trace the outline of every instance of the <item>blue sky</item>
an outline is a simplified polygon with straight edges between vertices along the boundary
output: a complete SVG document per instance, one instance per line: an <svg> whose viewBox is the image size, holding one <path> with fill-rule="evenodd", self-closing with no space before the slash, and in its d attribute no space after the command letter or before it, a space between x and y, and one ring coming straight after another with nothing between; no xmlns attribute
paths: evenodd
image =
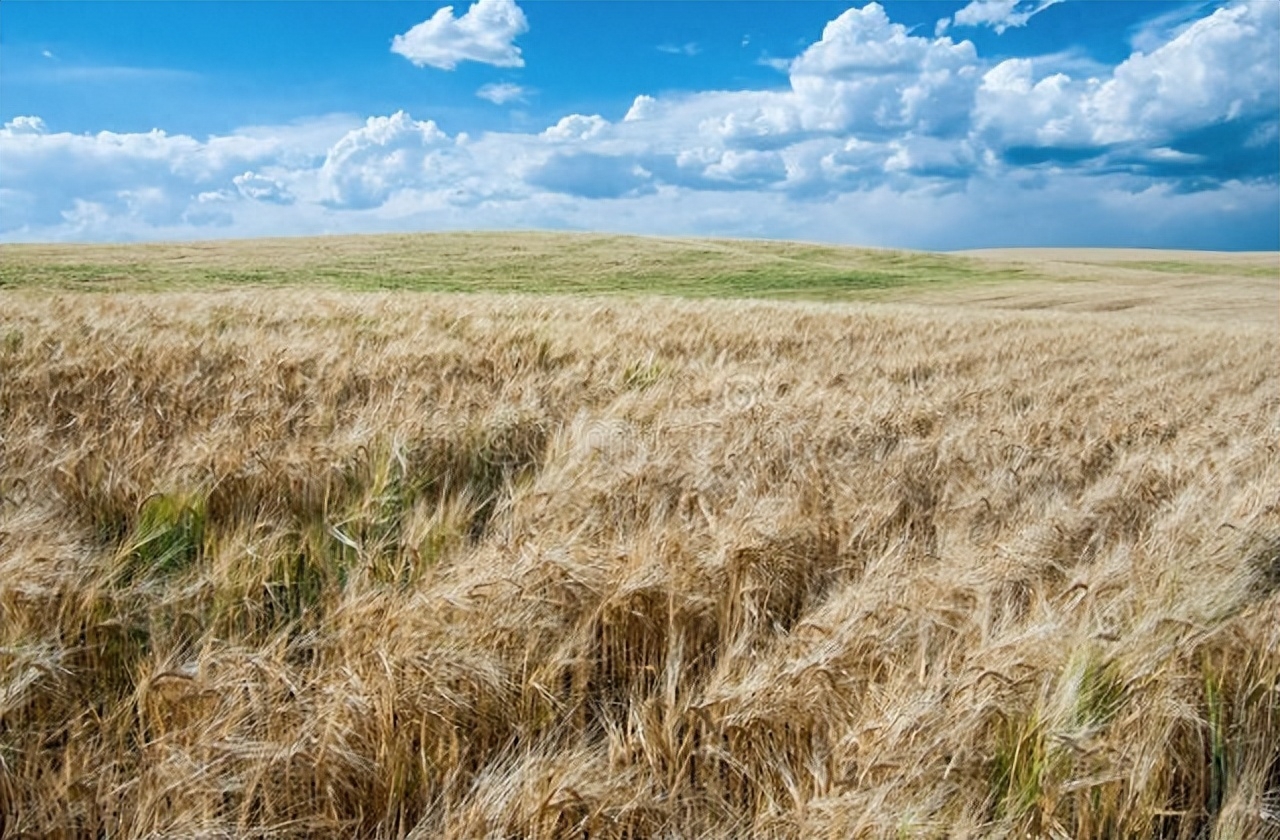
<svg viewBox="0 0 1280 840"><path fill-rule="evenodd" d="M935 249L1016 245L1071 245L1256 249L1280 249L1280 3L1270 0L1194 3L975 0L971 2L524 2L497 0L453 4L405 2L47 2L4 0L0 25L0 241L112 241L416 230L541 228L782 238Z"/></svg>

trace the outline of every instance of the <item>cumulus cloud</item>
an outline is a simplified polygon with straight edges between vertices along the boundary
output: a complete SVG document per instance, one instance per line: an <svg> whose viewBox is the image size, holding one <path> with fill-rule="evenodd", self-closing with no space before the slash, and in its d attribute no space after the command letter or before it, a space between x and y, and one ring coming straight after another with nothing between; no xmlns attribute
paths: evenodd
<svg viewBox="0 0 1280 840"><path fill-rule="evenodd" d="M624 117L624 122L630 122L642 120L653 116L657 110L657 101L654 97L647 95L639 95L633 101L633 103Z"/></svg>
<svg viewBox="0 0 1280 840"><path fill-rule="evenodd" d="M761 187L785 180L788 171L780 153L749 150L745 151L727 150L718 161L706 167L704 174L707 178L743 187Z"/></svg>
<svg viewBox="0 0 1280 840"><path fill-rule="evenodd" d="M1280 4L1247 2L1219 9L1182 31L1176 38L1149 54L1136 53L1116 68L1113 77L1092 93L1085 107L1097 116L1097 137L1100 142L1156 137L1215 123L1263 115L1273 119L1280 110Z"/></svg>
<svg viewBox="0 0 1280 840"><path fill-rule="evenodd" d="M956 26L986 26L992 28L999 34L1003 34L1007 29L1025 26L1031 18L1063 0L973 0L957 12L952 20Z"/></svg>
<svg viewBox="0 0 1280 840"><path fill-rule="evenodd" d="M294 197L281 182L263 175L250 171L236 176L232 180L240 195L251 200L286 205L294 203Z"/></svg>
<svg viewBox="0 0 1280 840"><path fill-rule="evenodd" d="M97 230L102 215L145 225L182 224L186 210L202 192L234 187L232 178L258 166L289 160L277 140L239 136L224 136L201 141L186 135L171 135L165 132L76 134L50 131L41 118L26 116L9 121L0 132L0 184L7 203L17 203L24 209L21 223L16 225L11 213L0 214L11 228L47 225L65 221L80 230Z"/></svg>
<svg viewBox="0 0 1280 840"><path fill-rule="evenodd" d="M847 10L824 28L822 39L805 50L790 66L790 81L807 128L831 132L886 136L908 130L943 136L963 132L981 72L975 48L970 41L953 42L948 36L929 38L911 35L904 25L892 23L879 3L871 3L863 8Z"/></svg>
<svg viewBox="0 0 1280 840"><path fill-rule="evenodd" d="M573 114L563 118L542 133L543 137L554 140L586 140L596 137L606 130L609 125L608 121L597 115L586 116L578 114Z"/></svg>
<svg viewBox="0 0 1280 840"><path fill-rule="evenodd" d="M1093 146L1092 125L1081 103L1102 84L1096 79L1077 82L1065 74L1056 73L1037 80L1034 76L1034 63L1028 59L1010 59L999 64L985 74L977 92L973 121L977 129L987 133L993 144L1008 146Z"/></svg>
<svg viewBox="0 0 1280 840"><path fill-rule="evenodd" d="M522 101L528 92L524 87L513 83L491 83L483 86L476 91L477 97L484 99L496 105L502 105L515 101Z"/></svg>
<svg viewBox="0 0 1280 840"><path fill-rule="evenodd" d="M392 51L405 57L418 66L430 66L451 71L462 61L471 61L501 67L523 67L524 63L520 48L514 44L515 38L528 31L528 24L523 12L513 0L478 0L465 14L455 19L451 5L441 8L432 17L393 39Z"/></svg>
<svg viewBox="0 0 1280 840"><path fill-rule="evenodd" d="M17 116L12 120L5 123L2 131L11 136L21 134L43 134L46 130L45 122L40 118L35 116Z"/></svg>
<svg viewBox="0 0 1280 840"><path fill-rule="evenodd" d="M717 138L728 146L764 149L777 148L792 144L804 130L801 117L801 110L791 96L764 93L749 100L741 100L741 104L720 115L707 117L699 125L699 133Z"/></svg>
<svg viewBox="0 0 1280 840"><path fill-rule="evenodd" d="M1033 63L1026 59L1006 60L985 73L977 94L973 117L974 129L1015 164L1039 163L1074 164L1092 160L1154 174L1197 169L1212 179L1276 174L1274 128L1280 120L1280 5L1272 3L1242 3L1219 9L1191 25L1150 53L1136 52L1105 78L1073 78L1061 72L1036 79Z"/></svg>
<svg viewBox="0 0 1280 840"><path fill-rule="evenodd" d="M327 203L335 207L358 209L381 205L396 191L420 186L433 180L441 180L453 142L433 121L417 122L403 110L388 117L370 117L362 128L348 132L330 150L321 168L321 178L328 188Z"/></svg>

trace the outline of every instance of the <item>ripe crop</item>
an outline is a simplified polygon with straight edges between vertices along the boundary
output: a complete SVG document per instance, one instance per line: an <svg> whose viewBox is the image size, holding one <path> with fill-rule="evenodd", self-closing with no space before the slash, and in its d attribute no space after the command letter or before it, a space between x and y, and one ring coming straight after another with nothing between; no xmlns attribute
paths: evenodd
<svg viewBox="0 0 1280 840"><path fill-rule="evenodd" d="M82 294L8 291L0 299L0 831L4 836L755 837L1245 837L1280 833L1280 337L1273 323L979 307L239 289Z"/></svg>

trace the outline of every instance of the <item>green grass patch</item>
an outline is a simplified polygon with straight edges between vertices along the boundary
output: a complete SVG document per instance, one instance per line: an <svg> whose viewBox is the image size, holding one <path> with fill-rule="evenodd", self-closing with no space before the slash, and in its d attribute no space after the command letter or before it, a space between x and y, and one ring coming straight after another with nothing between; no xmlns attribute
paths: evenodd
<svg viewBox="0 0 1280 840"><path fill-rule="evenodd" d="M633 295L830 300L855 299L893 289L1021 279L1033 273L1025 266L997 268L975 258L927 253L833 247L789 242L675 239L555 233L462 233L131 245L13 245L0 247L0 288L74 290L135 291L264 287L303 287L361 291L392 290L467 292Z"/></svg>
<svg viewBox="0 0 1280 840"><path fill-rule="evenodd" d="M143 501L138 514L137 523L125 554L124 578L129 581L142 577L165 577L179 573L197 561L202 554L206 522L204 499L182 495L156 494Z"/></svg>
<svg viewBox="0 0 1280 840"><path fill-rule="evenodd" d="M1234 263L1224 263L1193 261L1125 261L1105 263L1106 265L1123 269L1138 269L1178 275L1199 275L1272 278L1280 280L1280 263L1273 265L1254 265Z"/></svg>

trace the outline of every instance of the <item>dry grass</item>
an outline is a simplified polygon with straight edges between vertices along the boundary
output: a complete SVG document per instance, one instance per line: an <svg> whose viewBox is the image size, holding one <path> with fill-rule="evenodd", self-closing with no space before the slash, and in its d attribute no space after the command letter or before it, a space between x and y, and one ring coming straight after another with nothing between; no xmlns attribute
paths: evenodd
<svg viewBox="0 0 1280 840"><path fill-rule="evenodd" d="M937 305L1028 310L1043 309L1089 312L1120 312L1148 319L1153 316L1213 320L1280 326L1280 252L1244 252L1238 253L1128 249L1068 249L1026 248L971 251L958 254L987 266L994 277L1014 273L1013 279L982 285L921 287L914 300Z"/></svg>
<svg viewBox="0 0 1280 840"><path fill-rule="evenodd" d="M0 831L18 836L688 837L1280 837L1280 343L1273 325L1135 319L1124 314L1022 313L881 306L263 291L0 295Z"/></svg>

